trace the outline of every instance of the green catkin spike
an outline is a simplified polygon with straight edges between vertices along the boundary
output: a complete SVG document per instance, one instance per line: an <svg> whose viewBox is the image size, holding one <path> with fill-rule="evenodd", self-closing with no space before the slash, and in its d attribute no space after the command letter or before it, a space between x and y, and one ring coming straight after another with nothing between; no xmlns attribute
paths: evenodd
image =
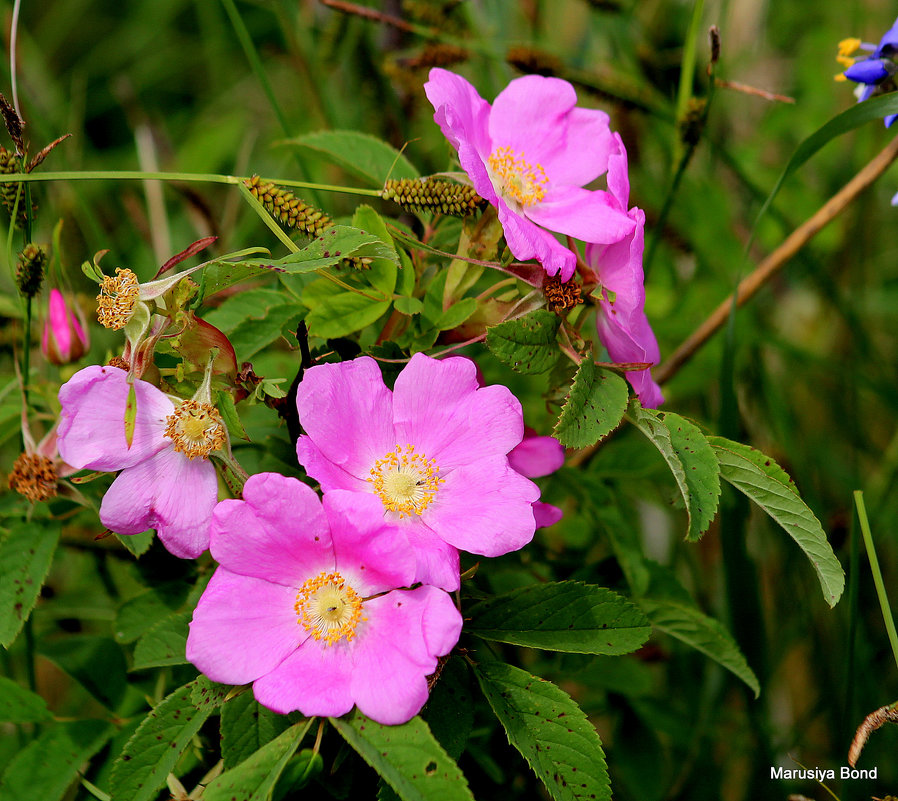
<svg viewBox="0 0 898 801"><path fill-rule="evenodd" d="M6 210L7 214L11 215L15 206L17 193L19 193L18 208L16 219L16 228L20 229L24 228L26 219L25 206L25 191L19 192L20 183L9 182L0 184L0 201ZM14 153L0 145L0 174L10 174L22 171L21 159ZM32 204L32 212L37 210L36 204Z"/></svg>
<svg viewBox="0 0 898 801"><path fill-rule="evenodd" d="M427 179L422 180L400 179L386 181L382 194L383 198L391 200L406 209L429 211L455 216L466 217L487 203L471 187L446 181Z"/></svg>
<svg viewBox="0 0 898 801"><path fill-rule="evenodd" d="M448 67L468 59L469 53L466 49L455 45L436 42L427 44L419 54L402 61L402 66L413 70L437 67Z"/></svg>
<svg viewBox="0 0 898 801"><path fill-rule="evenodd" d="M47 251L45 247L29 243L19 255L16 272L16 284L21 294L31 299L39 293L44 278L44 268L47 262Z"/></svg>

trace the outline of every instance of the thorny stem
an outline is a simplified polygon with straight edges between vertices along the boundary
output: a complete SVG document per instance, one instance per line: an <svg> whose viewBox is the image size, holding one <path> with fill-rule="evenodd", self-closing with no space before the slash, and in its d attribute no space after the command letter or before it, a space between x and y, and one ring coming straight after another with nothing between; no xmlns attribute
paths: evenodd
<svg viewBox="0 0 898 801"><path fill-rule="evenodd" d="M655 372L655 380L661 385L673 377L726 322L733 304L740 307L753 297L790 259L830 222L838 216L857 196L880 176L898 156L898 138L895 138L838 192L804 223L797 228L780 246L757 266L754 271L740 282L734 295L724 300L711 314L673 353Z"/></svg>

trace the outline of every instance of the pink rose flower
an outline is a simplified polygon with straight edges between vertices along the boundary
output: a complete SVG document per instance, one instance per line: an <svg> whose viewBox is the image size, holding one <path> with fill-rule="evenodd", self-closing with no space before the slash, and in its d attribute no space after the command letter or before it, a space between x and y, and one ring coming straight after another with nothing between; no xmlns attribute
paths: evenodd
<svg viewBox="0 0 898 801"><path fill-rule="evenodd" d="M521 403L503 386L479 387L475 363L465 358L436 359L416 353L397 378L392 393L385 385L376 362L367 356L347 362L315 366L306 371L297 393L298 416L305 433L297 442L298 460L326 493L339 488L377 496L387 519L400 523L419 561L415 580L453 591L460 586L458 549L493 557L521 548L532 539L536 527L531 504L539 498L539 488L509 466L507 455L523 438Z"/></svg>
<svg viewBox="0 0 898 801"><path fill-rule="evenodd" d="M551 277L560 274L562 282L574 275L576 255L555 239L553 231L589 242L614 243L631 233L635 224L605 191L582 188L606 172L613 143L606 113L596 110L578 108L575 90L567 81L533 75L512 80L490 106L467 80L445 69L432 69L424 90L435 111L434 119L457 152L461 164L477 192L496 208L510 250L518 260L537 259Z"/></svg>
<svg viewBox="0 0 898 801"><path fill-rule="evenodd" d="M75 303L68 304L63 294L58 289L50 289L48 313L41 340L41 350L45 358L52 364L62 365L77 361L85 353L89 346L89 339L86 325L83 315Z"/></svg>
<svg viewBox="0 0 898 801"><path fill-rule="evenodd" d="M435 672L439 656L446 655L457 642L463 618L446 593L431 586L399 591L414 580L415 559L402 530L386 521L377 497L334 490L320 502L314 491L297 480L272 473L251 475L244 488L243 500L223 500L213 512L211 553L220 564L195 609L186 648L187 658L212 680L234 685L252 682L257 701L280 714L297 710L306 716L341 716L356 706L366 715L383 724L400 724L415 716L428 698L427 676Z"/></svg>
<svg viewBox="0 0 898 801"><path fill-rule="evenodd" d="M158 388L140 379L133 382L137 411L130 448L126 438L125 418L130 386L127 373L115 367L92 366L82 369L60 388L59 397L62 407L58 430L58 450L65 462L77 469L121 471L105 494L99 511L102 524L118 534L131 535L153 528L169 552L181 558L195 558L208 548L210 517L218 495L217 475L207 455L224 444L227 436L219 414L211 405L193 399L176 404Z"/></svg>
<svg viewBox="0 0 898 801"><path fill-rule="evenodd" d="M564 446L554 437L537 435L536 430L526 427L523 441L508 454L509 465L526 478L536 478L546 476L556 471L563 465L565 456ZM563 512L559 507L540 501L534 501L533 510L537 528L544 528L555 524L563 518Z"/></svg>
<svg viewBox="0 0 898 801"><path fill-rule="evenodd" d="M644 212L636 206L628 211L629 187L626 150L619 135L614 133L614 148L609 160L608 173L608 186L617 207L635 221L635 227L629 236L613 244L589 243L585 249L585 262L604 291L597 308L597 325L599 337L613 361L621 363L643 363L657 364L660 360L659 347L644 310L645 294L642 261L644 246ZM645 408L656 408L664 402L663 394L647 369L627 372L627 378Z"/></svg>

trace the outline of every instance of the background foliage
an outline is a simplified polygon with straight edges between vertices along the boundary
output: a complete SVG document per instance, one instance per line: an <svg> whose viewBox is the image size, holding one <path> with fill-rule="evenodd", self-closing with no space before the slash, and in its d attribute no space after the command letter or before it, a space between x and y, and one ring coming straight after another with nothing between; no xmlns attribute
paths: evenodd
<svg viewBox="0 0 898 801"><path fill-rule="evenodd" d="M677 94L693 5L674 1L386 2L383 9L415 23L417 34L338 12L316 2L167 0L146 3L67 0L52 4L22 3L18 44L19 96L30 142L39 145L72 132L41 169L89 171L135 169L270 176L377 188L380 182L322 156L313 133L331 128L369 132L402 149L423 175L449 168L450 154L422 92L428 50L434 41L464 48L458 68L490 99L523 67L551 72L575 82L581 102L608 110L630 153L631 199L648 217L647 310L665 357L756 263L858 171L891 136L875 121L835 140L786 182L743 257L756 214L798 143L854 101L846 85L833 83L835 43L848 34L876 42L896 12L885 3L707 2L697 30L695 95L708 96L706 27L718 24L723 42L717 75L795 98L791 105L717 87L701 139L659 228L682 146L676 126ZM544 498L565 508L565 518L522 553L495 560L483 577L485 593L511 592L539 581L580 580L634 596L654 628L650 641L633 655L609 657L537 650L539 644L499 638L491 653L552 682L577 701L602 737L615 796L626 800L785 798L791 789L823 798L821 787L769 781L770 765L839 767L862 716L898 696L898 683L867 566L858 556L851 492L863 488L888 588L894 586L898 396L895 390L898 301L893 169L826 229L665 387L668 409L715 433L752 444L786 468L820 521L850 578L847 597L831 611L802 552L767 518L724 484L720 514L699 543L683 542L690 524L665 460L635 426L625 426L580 468L566 467L544 482ZM197 569L154 546L137 561L114 540L95 541L97 518L61 501L8 534L4 548L33 556L22 570L40 596L26 632L1 654L6 677L37 689L60 724L40 705L6 710L0 743L1 797L61 798L78 770L94 757L68 797L90 798L92 785L121 798L156 798L156 788L128 788L128 771L110 769L147 710L197 675L182 657ZM61 259L89 310L94 289L76 267L100 249L147 281L167 258L201 236L217 234L216 253L277 243L232 187L182 182L146 185L124 179L33 184L42 212L35 239L48 242L56 219L63 218ZM350 750L352 718L327 731L316 755L298 722L249 708L242 695L216 712L215 701L166 735L190 744L177 764L147 750L134 757L193 786L217 760L208 757L221 732L225 768L255 753L259 764L243 797L302 786L315 797L325 784L340 798L373 793L372 773ZM475 798L535 798L541 784L493 721L507 701L498 688L525 686L518 669L486 661L476 673L451 660L424 717L466 776ZM12 357L20 341L20 313L9 271L3 273L0 411L1 465L10 465L19 451L19 398ZM227 332L261 377L291 381L298 356L287 338L257 356L237 295L206 318ZM249 470L297 471L275 414L256 405L244 414L254 442L239 453ZM506 383L524 401L527 424L548 434L559 409L543 400L546 377L513 374L483 348L475 352L488 380ZM887 727L872 738L860 766L879 766L879 783L834 785L842 800L896 791L895 732ZM44 390L33 402L53 418L55 388L75 370L37 363ZM349 223L357 198L312 192L302 196ZM93 325L90 364L118 350L117 336ZM35 784L34 759L56 753L66 768ZM262 71L252 70L233 14L246 26ZM288 332L296 313L266 306L267 319ZM725 653L717 625L729 628L743 653ZM488 655L474 626L464 645ZM529 730L523 722L515 744L524 754ZM452 710L451 735L435 728ZM7 515L19 500L7 494L0 501ZM163 701L152 725L167 726Z"/></svg>

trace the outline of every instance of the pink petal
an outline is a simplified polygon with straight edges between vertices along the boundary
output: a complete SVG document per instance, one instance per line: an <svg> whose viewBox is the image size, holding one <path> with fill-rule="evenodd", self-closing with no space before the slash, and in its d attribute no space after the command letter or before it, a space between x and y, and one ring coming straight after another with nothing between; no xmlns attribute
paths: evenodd
<svg viewBox="0 0 898 801"><path fill-rule="evenodd" d="M293 607L297 590L255 578L240 576L220 567L216 571L199 601L192 619L186 649L187 659L212 680L228 684L246 684L270 672L300 645L308 635L298 621Z"/></svg>
<svg viewBox="0 0 898 801"><path fill-rule="evenodd" d="M623 363L644 362L656 365L660 359L657 342L644 312L633 313L625 325L615 314L609 303L603 300L597 313L597 325L599 337L613 361ZM664 397L659 387L651 377L650 369L635 371L627 371L626 377L645 408L656 408L664 402Z"/></svg>
<svg viewBox="0 0 898 801"><path fill-rule="evenodd" d="M358 643L352 680L352 694L361 712L380 723L390 725L406 722L419 712L428 697L426 677L436 669L437 657L448 653L457 642L462 623L461 616L448 595L432 587L422 587L408 592L392 592L369 601L365 606L367 621L365 636Z"/></svg>
<svg viewBox="0 0 898 801"><path fill-rule="evenodd" d="M328 522L316 493L296 479L273 473L262 473L251 476L244 486L243 500L226 500L217 505L212 516L211 531L211 553L218 562L231 571L288 586L298 586L309 577L334 570L334 554Z"/></svg>
<svg viewBox="0 0 898 801"><path fill-rule="evenodd" d="M526 217L511 209L503 199L497 201L497 212L509 248L516 259L523 261L535 258L543 267L549 276L559 275L561 281L566 281L573 275L576 268L576 255L563 245L549 232L541 228Z"/></svg>
<svg viewBox="0 0 898 801"><path fill-rule="evenodd" d="M623 211L619 210L614 199L606 192L598 190L588 190L577 187L551 188L542 201L526 208L523 213L535 223L549 230L568 235L589 242L616 242L632 232L636 223Z"/></svg>
<svg viewBox="0 0 898 801"><path fill-rule="evenodd" d="M609 159L607 181L609 191L616 201L621 209L628 209L629 193L628 162L626 150L619 133L612 133L613 141L612 152Z"/></svg>
<svg viewBox="0 0 898 801"><path fill-rule="evenodd" d="M298 460L308 475L318 481L321 487L322 491L326 492L337 489L342 489L360 492L369 492L372 485L364 479L351 474L328 459L310 437L302 434L297 440L296 447Z"/></svg>
<svg viewBox="0 0 898 801"><path fill-rule="evenodd" d="M218 489L216 472L211 462L203 459L190 460L170 447L151 458L121 472L104 496L100 511L101 522L112 531L123 534L135 534L154 527L164 545L174 555L183 558L195 558L208 548L211 516L217 500Z"/></svg>
<svg viewBox="0 0 898 801"><path fill-rule="evenodd" d="M134 381L137 409L132 444L128 447L125 434L125 413L129 389L126 372L114 367L94 365L80 370L59 389L59 398L62 408L58 431L58 445L60 454L66 463L79 469L110 471L131 467L149 458L171 443L163 436L167 417L174 412L174 405L159 389L144 381Z"/></svg>
<svg viewBox="0 0 898 801"><path fill-rule="evenodd" d="M276 712L283 714L298 710L304 717L319 716L340 716L350 711L355 705L350 688L355 642L340 641L331 646L325 646L310 638L269 673L256 680L253 686L254 695L260 703Z"/></svg>
<svg viewBox="0 0 898 801"><path fill-rule="evenodd" d="M369 357L362 357L352 361L315 366L307 369L297 391L297 405L301 426L327 459L350 474L363 479L367 477L374 462L395 447L392 425L392 395L385 386L377 363Z"/></svg>
<svg viewBox="0 0 898 801"><path fill-rule="evenodd" d="M551 526L560 521L564 515L563 510L553 505L538 501L533 504L533 511L537 529Z"/></svg>
<svg viewBox="0 0 898 801"><path fill-rule="evenodd" d="M433 68L429 74L429 80L424 86L425 93L435 110L434 118L446 137L458 153L460 164L471 179L476 191L489 202L495 204L496 196L486 168L485 163L492 151L488 130L490 107L480 96L471 84L461 76L440 68Z"/></svg>
<svg viewBox="0 0 898 801"><path fill-rule="evenodd" d="M559 469L564 464L565 452L563 447L558 440L550 436L525 436L524 440L508 454L509 465L515 470L526 477L533 478L549 475Z"/></svg>
<svg viewBox="0 0 898 801"><path fill-rule="evenodd" d="M498 385L479 388L476 366L470 359L459 358L435 359L419 353L414 355L395 381L393 405L396 444L411 443L418 452L434 459L441 473L487 456L504 455L522 440L523 421L520 403L506 387Z"/></svg>
<svg viewBox="0 0 898 801"><path fill-rule="evenodd" d="M383 504L379 498L371 494L335 490L324 495L323 506L331 532L337 571L359 592L366 596L409 585L414 582L416 561L405 534L400 526L385 521Z"/></svg>
<svg viewBox="0 0 898 801"><path fill-rule="evenodd" d="M421 517L422 521L448 543L464 551L489 556L497 556L521 548L533 538L535 525L531 504L539 498L539 490L537 486L510 468L505 457L492 457L454 470L447 475L434 503L425 510Z"/></svg>
<svg viewBox="0 0 898 801"><path fill-rule="evenodd" d="M418 517L403 519L404 530L416 559L416 570L414 582L437 587L450 592L460 588L460 577L459 554L457 549L443 540Z"/></svg>
<svg viewBox="0 0 898 801"><path fill-rule="evenodd" d="M585 261L593 270L602 286L614 295L613 307L617 316L627 325L632 315L642 313L645 301L644 278L642 263L644 247L644 213L636 207L629 212L636 226L631 236L609 245L587 244L585 251Z"/></svg>

